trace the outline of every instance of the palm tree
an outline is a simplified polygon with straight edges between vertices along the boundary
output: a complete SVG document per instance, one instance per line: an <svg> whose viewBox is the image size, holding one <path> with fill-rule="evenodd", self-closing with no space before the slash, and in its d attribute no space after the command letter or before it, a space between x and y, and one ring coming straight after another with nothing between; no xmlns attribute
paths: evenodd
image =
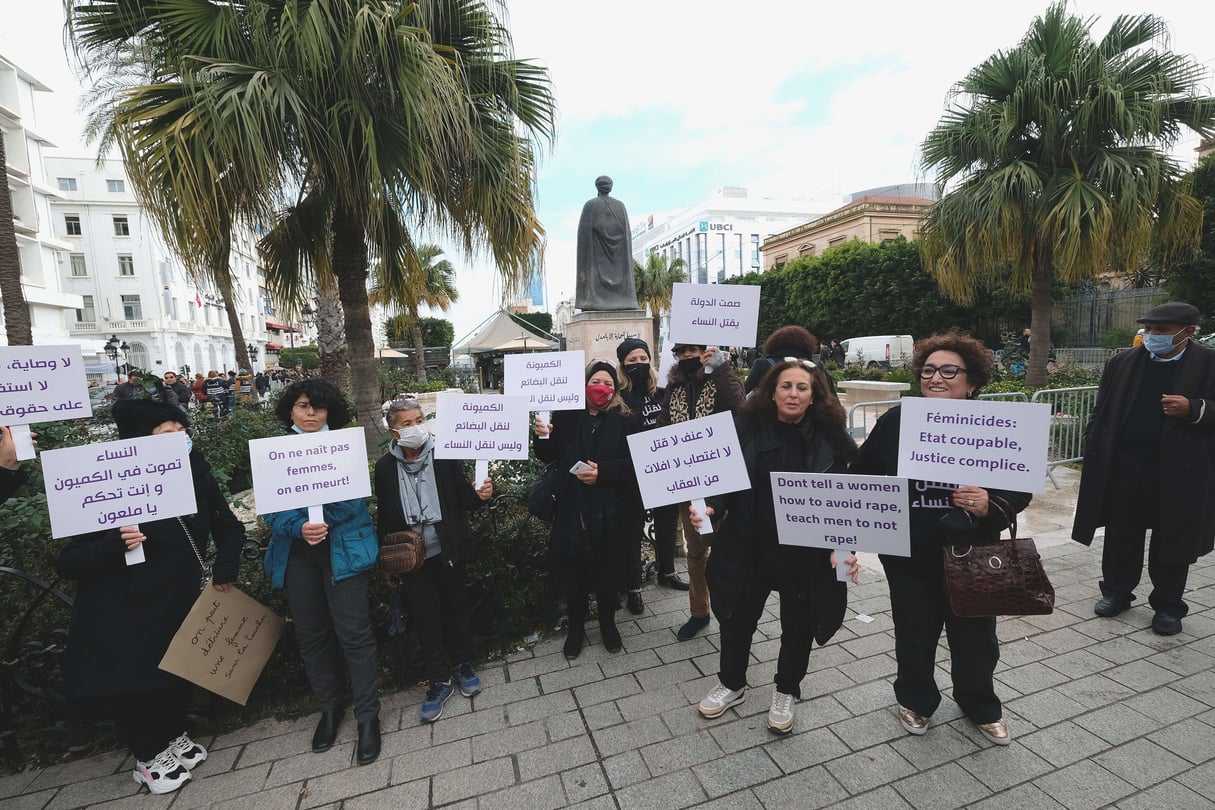
<svg viewBox="0 0 1215 810"><path fill-rule="evenodd" d="M424 223L431 231L451 237L466 251L488 250L500 271L504 296L518 292L536 266L544 239L533 205L535 159L541 142L552 138L555 110L546 70L511 57L512 44L497 0L438 0L375 2L368 0L202 0L184 5L173 0L67 0L74 39L85 62L124 51L165 67L157 81L126 91L115 112L119 143L128 162L183 194L177 205L186 218L214 219L214 210L226 209L262 222L291 197L297 202L278 220L282 237L269 283L281 302L305 302L320 275L332 275L343 310L356 411L373 448L378 444L379 398L367 290L370 259L378 258L391 278L406 273L410 228Z"/></svg>
<svg viewBox="0 0 1215 810"><path fill-rule="evenodd" d="M1079 282L1109 268L1126 270L1154 247L1165 257L1192 246L1198 237L1202 208L1185 187L1179 165L1167 154L1186 127L1208 138L1215 130L1215 99L1200 94L1207 72L1199 62L1159 47L1168 33L1164 19L1150 15L1117 17L1105 37L1095 41L1091 29L1095 21L1070 16L1060 1L1035 20L1017 47L991 55L954 87L950 106L922 144L921 165L946 193L930 210L921 231L924 262L948 296L969 304L976 290L1010 269L1014 285L1031 290L1032 333L1027 386L1045 386L1050 335L1052 281Z"/></svg>
<svg viewBox="0 0 1215 810"><path fill-rule="evenodd" d="M31 319L22 286L20 257L15 235L12 200L7 175L6 151L2 133L0 133L0 175L3 179L3 184L0 188L0 303L3 307L7 344L11 346L22 345L32 345L32 332Z"/></svg>
<svg viewBox="0 0 1215 810"><path fill-rule="evenodd" d="M427 383L427 375L425 370L424 343L419 314L419 309L424 306L446 312L459 296L455 283L455 270L448 260L435 261L444 251L435 244L422 244L407 259L407 276L398 280L396 289L389 286L392 282L380 271L383 265L377 265L370 297L371 302L388 305L397 305L404 308L409 320L411 334L415 349L415 364L417 381L423 385Z"/></svg>
<svg viewBox="0 0 1215 810"><path fill-rule="evenodd" d="M662 315L670 310L672 302L673 284L687 282L686 263L681 257L670 260L664 253L650 253L644 266L634 259L633 268L638 304L649 308L653 323L654 352L658 350L657 343L660 337L660 327Z"/></svg>

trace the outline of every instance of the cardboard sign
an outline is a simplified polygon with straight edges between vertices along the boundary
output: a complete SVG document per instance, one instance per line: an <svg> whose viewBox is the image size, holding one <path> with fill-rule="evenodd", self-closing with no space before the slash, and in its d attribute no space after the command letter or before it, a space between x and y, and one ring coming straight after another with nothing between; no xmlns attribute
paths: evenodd
<svg viewBox="0 0 1215 810"><path fill-rule="evenodd" d="M933 481L951 481L960 484L1027 492L1043 492L1045 488L1051 410L1049 404L975 400L960 400L913 397L902 400L899 445L898 476Z"/></svg>
<svg viewBox="0 0 1215 810"><path fill-rule="evenodd" d="M503 394L527 397L529 409L534 411L577 410L585 407L585 352L579 351L509 354L504 356Z"/></svg>
<svg viewBox="0 0 1215 810"><path fill-rule="evenodd" d="M282 634L284 623L281 618L234 586L222 593L209 585L201 594L172 640L159 664L160 668L241 705L245 705L250 693Z"/></svg>
<svg viewBox="0 0 1215 810"><path fill-rule="evenodd" d="M91 417L92 408L88 394L88 385L79 344L56 346L4 346L0 348L0 424L15 425Z"/></svg>
<svg viewBox="0 0 1215 810"><path fill-rule="evenodd" d="M530 412L528 400L522 396L474 395L450 393L437 394L435 444L434 456L439 459L527 459L529 447Z"/></svg>
<svg viewBox="0 0 1215 810"><path fill-rule="evenodd" d="M368 470L364 432L361 428L347 428L334 431L322 431L253 440L248 442L257 515L294 509L320 506L327 503L370 497L371 483Z"/></svg>
<svg viewBox="0 0 1215 810"><path fill-rule="evenodd" d="M746 489L751 486L739 443L732 415L727 412L712 415L666 427L656 428L628 436L630 451L644 505L647 509Z"/></svg>
<svg viewBox="0 0 1215 810"><path fill-rule="evenodd" d="M779 544L825 548L844 553L862 551L910 557L910 519L906 479L886 476L774 472L770 473Z"/></svg>
<svg viewBox="0 0 1215 810"><path fill-rule="evenodd" d="M46 451L41 454L52 536L56 538L88 533L110 528L191 514L197 510L192 473L183 432L170 433Z"/></svg>
<svg viewBox="0 0 1215 810"><path fill-rule="evenodd" d="M684 283L675 283L673 287L669 334L673 343L743 347L756 347L759 315L760 287L756 285L711 285Z"/></svg>

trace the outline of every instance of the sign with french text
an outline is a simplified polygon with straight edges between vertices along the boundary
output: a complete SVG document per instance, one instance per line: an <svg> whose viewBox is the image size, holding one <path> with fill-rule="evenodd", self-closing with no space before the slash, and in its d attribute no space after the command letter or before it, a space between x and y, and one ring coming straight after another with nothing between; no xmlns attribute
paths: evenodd
<svg viewBox="0 0 1215 810"><path fill-rule="evenodd" d="M253 440L248 443L257 515L368 497L371 495L371 483L368 471L364 431L359 427L338 430L322 431Z"/></svg>
<svg viewBox="0 0 1215 810"><path fill-rule="evenodd" d="M526 396L530 411L576 410L584 408L585 386L585 352L574 351L510 354L504 356L503 395Z"/></svg>
<svg viewBox="0 0 1215 810"><path fill-rule="evenodd" d="M186 434L181 431L150 436L44 451L41 456L52 536L58 538L94 532L105 529L192 514L197 510L191 467L186 446Z"/></svg>
<svg viewBox="0 0 1215 810"><path fill-rule="evenodd" d="M750 483L731 412L724 412L627 436L631 456L645 509L685 502L749 488Z"/></svg>
<svg viewBox="0 0 1215 810"><path fill-rule="evenodd" d="M709 285L677 282L673 287L669 334L673 343L742 347L756 347L759 315L760 287L756 285Z"/></svg>
<svg viewBox="0 0 1215 810"><path fill-rule="evenodd" d="M1041 492L1045 490L1051 410L1048 404L983 400L965 400L914 397L902 399L897 475L908 478L932 481L953 481L959 484L1026 492Z"/></svg>
<svg viewBox="0 0 1215 810"><path fill-rule="evenodd" d="M862 551L910 557L910 520L906 479L898 477L816 473L774 473L770 474L779 544L825 548L847 553Z"/></svg>
<svg viewBox="0 0 1215 810"><path fill-rule="evenodd" d="M0 425L16 425L91 417L92 408L88 394L88 385L79 344L53 346L0 346L0 407Z"/></svg>
<svg viewBox="0 0 1215 810"><path fill-rule="evenodd" d="M447 459L526 459L528 455L530 408L527 398L520 396L441 393L437 395L435 443L434 458Z"/></svg>
<svg viewBox="0 0 1215 810"><path fill-rule="evenodd" d="M171 673L241 705L245 705L253 687L272 653L284 628L283 620L267 608L234 586L222 593L207 585L170 643L159 665L160 669Z"/></svg>

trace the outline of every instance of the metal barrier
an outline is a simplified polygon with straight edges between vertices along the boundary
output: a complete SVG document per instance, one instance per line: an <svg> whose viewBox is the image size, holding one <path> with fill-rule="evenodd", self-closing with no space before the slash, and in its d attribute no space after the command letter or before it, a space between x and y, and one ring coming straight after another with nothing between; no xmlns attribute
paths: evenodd
<svg viewBox="0 0 1215 810"><path fill-rule="evenodd" d="M863 402L851 406L848 411L848 428L850 436L857 440L866 438L868 430L880 415L893 406L899 404L900 400L891 400L887 401ZM859 425L857 414L860 410Z"/></svg>
<svg viewBox="0 0 1215 810"><path fill-rule="evenodd" d="M1015 401L1013 402L1028 402L1029 398L1025 393L1019 392L1002 392L983 394L978 395L977 399L982 400Z"/></svg>
<svg viewBox="0 0 1215 810"><path fill-rule="evenodd" d="M1050 433L1048 448L1048 476L1055 487L1059 488L1052 471L1059 464L1083 461L1084 441L1087 427L1096 402L1097 386L1056 389L1043 389L1034 393L1031 402L1048 404L1051 408Z"/></svg>
<svg viewBox="0 0 1215 810"><path fill-rule="evenodd" d="M1106 363L1118 351L1114 349L1079 347L1081 348L1056 348L1054 360L1061 365L1070 365L1090 371L1102 371Z"/></svg>

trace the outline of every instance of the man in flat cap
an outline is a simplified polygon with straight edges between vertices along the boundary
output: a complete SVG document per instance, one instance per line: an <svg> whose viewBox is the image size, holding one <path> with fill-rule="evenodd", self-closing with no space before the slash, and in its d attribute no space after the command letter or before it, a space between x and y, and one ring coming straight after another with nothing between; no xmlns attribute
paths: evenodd
<svg viewBox="0 0 1215 810"><path fill-rule="evenodd" d="M1141 577L1146 533L1151 530L1147 569L1153 588L1147 600L1154 611L1152 630L1160 635L1180 633L1188 607L1182 598L1190 565L1215 547L1215 350L1191 341L1200 314L1193 305L1171 301L1154 308L1137 320L1144 326L1144 344L1114 356L1105 366L1088 432L1072 538L1089 546L1098 527L1105 526L1100 597L1093 608L1098 616L1113 617L1130 607Z"/></svg>

